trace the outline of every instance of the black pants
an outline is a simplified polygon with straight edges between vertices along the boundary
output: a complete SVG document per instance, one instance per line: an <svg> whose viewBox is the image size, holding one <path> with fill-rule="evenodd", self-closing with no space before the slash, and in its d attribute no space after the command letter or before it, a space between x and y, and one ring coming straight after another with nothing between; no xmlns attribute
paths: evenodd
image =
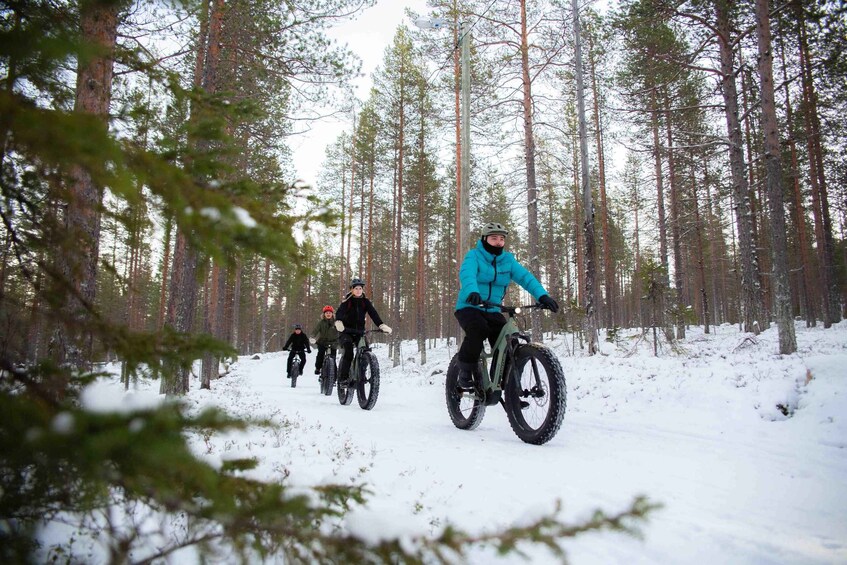
<svg viewBox="0 0 847 565"><path fill-rule="evenodd" d="M287 373L290 377L291 372L292 364L295 355L300 357L300 369L301 375L306 363L306 352L303 350L291 350L288 357L287 364Z"/></svg>
<svg viewBox="0 0 847 565"><path fill-rule="evenodd" d="M344 380L348 379L350 367L354 353L354 349L361 336L357 334L353 334L342 332L339 336L339 345L343 348L344 352L339 365L339 379Z"/></svg>
<svg viewBox="0 0 847 565"><path fill-rule="evenodd" d="M465 336L458 352L458 361L466 363L478 363L483 347L484 340L488 339L492 347L506 323L505 317L502 313L486 312L476 308L469 308L458 309L454 314L465 333Z"/></svg>
<svg viewBox="0 0 847 565"><path fill-rule="evenodd" d="M317 353L315 367L316 371L320 371L322 367L327 350L330 350L332 356L335 357L337 349L335 345L327 345L317 344Z"/></svg>

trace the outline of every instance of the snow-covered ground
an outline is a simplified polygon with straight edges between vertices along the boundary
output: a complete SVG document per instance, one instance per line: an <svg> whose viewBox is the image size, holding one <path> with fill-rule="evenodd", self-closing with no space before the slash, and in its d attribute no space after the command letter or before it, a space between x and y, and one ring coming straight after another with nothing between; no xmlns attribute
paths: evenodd
<svg viewBox="0 0 847 565"><path fill-rule="evenodd" d="M366 483L370 490L369 505L350 514L346 525L355 533L437 532L448 522L474 533L523 521L562 503L565 521L585 520L598 508L612 514L625 509L637 494L662 505L642 527L643 540L611 532L582 535L565 544L573 564L694 563L847 563L847 321L830 329L797 327L798 354L778 356L775 327L754 338L726 324L705 335L701 328L690 328L687 339L653 357L652 346L629 335L615 344L602 342L602 356L572 355L572 337L548 340L564 366L568 387L568 406L561 432L543 447L524 444L513 434L502 408L490 407L478 429L466 432L452 426L444 402L444 375L455 346L443 344L427 351L427 363L421 367L414 344L403 343L403 365L392 369L385 345L375 345L382 372L380 398L372 412L339 404L336 396L319 395L313 352L307 360L307 373L293 389L283 375L287 352L240 358L229 375L212 383L212 390L193 389L186 398L191 407L221 406L235 415L254 417L271 416L283 426L276 432L264 429L196 442L197 450L213 460L251 454L261 461L255 476L301 486L335 482ZM539 547L525 550L533 564L557 561L548 551ZM471 563L491 563L494 555L481 551L471 554ZM502 561L522 562L516 555Z"/></svg>

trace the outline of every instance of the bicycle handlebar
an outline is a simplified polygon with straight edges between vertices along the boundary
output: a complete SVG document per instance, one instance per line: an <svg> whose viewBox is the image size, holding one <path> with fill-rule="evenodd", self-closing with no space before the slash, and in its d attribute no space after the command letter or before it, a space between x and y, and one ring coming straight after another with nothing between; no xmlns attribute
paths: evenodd
<svg viewBox="0 0 847 565"><path fill-rule="evenodd" d="M539 308L543 310L544 306L537 302L529 305L509 306L484 300L481 304L481 306L488 307L499 308L501 312L508 313L512 315L519 313L523 309Z"/></svg>

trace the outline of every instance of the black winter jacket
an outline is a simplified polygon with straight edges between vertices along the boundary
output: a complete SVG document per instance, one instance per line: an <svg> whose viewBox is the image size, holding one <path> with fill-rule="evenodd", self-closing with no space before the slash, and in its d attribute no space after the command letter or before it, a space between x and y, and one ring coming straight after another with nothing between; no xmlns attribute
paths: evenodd
<svg viewBox="0 0 847 565"><path fill-rule="evenodd" d="M344 333L357 334L363 334L365 330L365 317L367 313L373 322L378 326L383 324L383 322L369 299L362 295L359 299L350 294L339 306L336 310L336 319L341 321L344 325Z"/></svg>
<svg viewBox="0 0 847 565"><path fill-rule="evenodd" d="M306 334L302 332L298 335L294 332L291 334L285 344L283 349L290 349L294 351L300 351L305 350L311 353L311 348Z"/></svg>

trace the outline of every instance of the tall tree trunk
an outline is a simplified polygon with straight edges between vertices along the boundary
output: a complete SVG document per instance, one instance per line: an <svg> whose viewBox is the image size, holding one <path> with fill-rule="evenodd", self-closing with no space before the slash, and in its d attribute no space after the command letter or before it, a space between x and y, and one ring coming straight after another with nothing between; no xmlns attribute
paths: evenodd
<svg viewBox="0 0 847 565"><path fill-rule="evenodd" d="M762 249L767 240L765 236L767 227L764 221L764 212L760 203L764 201L761 192L764 188L764 182L758 182L758 178L765 176L761 174L757 175L757 158L753 148L754 128L753 122L755 117L748 99L751 89L748 71L745 64L743 49L738 49L738 62L741 85L742 104L741 113L744 117L744 138L746 148L750 214L752 238L757 251L756 255L758 263L756 271L756 281L760 289L760 307L758 321L761 327L767 328L769 324L769 303L768 298L769 290L767 277L762 276L762 272L768 272L768 252Z"/></svg>
<svg viewBox="0 0 847 565"><path fill-rule="evenodd" d="M416 295L416 333L421 367L426 363L426 332L427 328L426 319L427 311L426 290L425 257L427 246L425 191L424 167L422 166L418 181L418 215ZM418 137L418 150L422 165L424 161L424 133L423 124L421 124Z"/></svg>
<svg viewBox="0 0 847 565"><path fill-rule="evenodd" d="M270 260L266 259L264 263L263 288L260 309L260 329L260 338L259 351L264 354L267 350L268 314L269 286L270 284Z"/></svg>
<svg viewBox="0 0 847 565"><path fill-rule="evenodd" d="M674 145L672 131L672 122L670 114L667 112L665 122L667 149L668 173L670 189L671 209L671 234L674 253L674 284L676 292L675 304L676 316L676 335L678 339L684 339L686 334L686 327L684 313L687 306L686 296L684 290L684 275L682 245L679 180L676 170L676 156L674 152ZM665 91L664 102L666 108L671 108L671 103Z"/></svg>
<svg viewBox="0 0 847 565"><path fill-rule="evenodd" d="M659 232L659 256L660 264L663 270L662 284L664 289L669 289L669 269L667 235L667 224L665 208L664 185L664 177L662 167L662 149L659 135L659 110L655 86L650 94L651 114L651 126L653 141L654 170L657 194L657 217ZM661 325L668 340L673 339L673 331L662 310L660 320L655 320L655 311L651 319Z"/></svg>
<svg viewBox="0 0 847 565"><path fill-rule="evenodd" d="M177 233L167 311L167 324L180 333L189 333L193 332L198 286L197 274L199 258L197 250L190 243L187 235L181 227ZM204 1L203 8L209 13L201 13L201 35L195 65L194 84L201 87L209 94L216 92L217 69L220 58L220 41L224 4L224 0L214 0L214 5ZM176 367L169 377L162 378L160 392L169 395L181 395L187 393L189 389L190 366ZM193 106L190 120L198 119L203 110ZM204 21L209 21L208 38L203 37ZM197 148L209 143L205 140L193 140Z"/></svg>
<svg viewBox="0 0 847 565"><path fill-rule="evenodd" d="M349 283L349 277L347 271L347 255L345 254L346 236L346 187L347 177L345 168L346 160L343 156L342 150L342 163L341 167L342 189L342 195L340 203L341 213L341 246L340 253L339 292L343 297Z"/></svg>
<svg viewBox="0 0 847 565"><path fill-rule="evenodd" d="M352 232L354 208L355 178L355 134L351 139L350 164L350 192L348 214L349 219L348 222L345 267L349 269L352 267L352 254L351 250L352 244ZM355 113L354 115L354 124L355 122ZM355 125L354 130L355 133Z"/></svg>
<svg viewBox="0 0 847 565"><path fill-rule="evenodd" d="M794 229L797 231L801 273L798 278L800 290L802 308L806 322L807 327L816 327L816 309L812 294L815 287L812 278L812 265L810 259L805 207L803 201L794 126L794 116L785 61L784 40L780 45L786 108L786 119L791 160L791 173L794 201Z"/></svg>
<svg viewBox="0 0 847 565"><path fill-rule="evenodd" d="M585 260L584 256L585 248L584 241L583 224L584 214L582 211L582 196L579 192L581 185L580 178L579 145L578 135L573 145L573 183L574 191L573 195L574 213L573 221L575 236L577 277L576 300L579 305L584 305L585 301Z"/></svg>
<svg viewBox="0 0 847 565"><path fill-rule="evenodd" d="M761 86L761 101L768 197L772 238L774 312L778 326L780 354L789 354L795 352L797 348L791 305L791 296L788 272L780 147L776 114L772 66L771 38L768 5L768 0L756 0L756 6L759 61L759 71Z"/></svg>
<svg viewBox="0 0 847 565"><path fill-rule="evenodd" d="M708 160L704 160L704 183L706 190L706 196L708 235L710 250L710 268L712 285L712 310L715 324L719 324L727 320L729 316L728 305L725 288L725 284L727 273L727 261L719 257L719 248L718 243L724 241L723 232L719 225L719 220L722 216L719 191L715 197L714 206L712 201L710 176L708 166ZM724 246L720 245L721 254Z"/></svg>
<svg viewBox="0 0 847 565"><path fill-rule="evenodd" d="M521 43L520 47L522 72L524 151L526 167L527 197L528 262L530 271L536 274L540 274L538 224L538 195L535 160L535 144L533 128L533 115L531 87L531 81L529 73L526 0L520 0L521 34ZM530 316L534 340L543 341L543 336L540 313L537 309L533 309Z"/></svg>
<svg viewBox="0 0 847 565"><path fill-rule="evenodd" d="M406 117L405 112L405 76L404 69L401 69L401 79L399 103L399 122L398 127L396 172L397 176L396 203L396 213L394 265L394 308L399 311L401 300L401 285L402 239L402 217L403 207L405 138L404 134ZM392 343L393 353L393 367L399 366L401 361L399 348L401 331L397 331Z"/></svg>
<svg viewBox="0 0 847 565"><path fill-rule="evenodd" d="M600 106L593 47L591 40L591 34L589 34L589 64L592 82L593 100L593 115L598 165L598 175L601 205L601 224L603 236L603 251L606 306L605 316L607 329L611 329L615 327L614 304L615 286L610 241L606 187L605 164L603 138L600 116Z"/></svg>
<svg viewBox="0 0 847 565"><path fill-rule="evenodd" d="M161 264L161 281L158 316L156 323L156 329L161 330L165 322L165 307L167 302L169 277L170 260L170 256L172 244L173 226L173 218L171 214L166 214L163 241L163 256Z"/></svg>
<svg viewBox="0 0 847 565"><path fill-rule="evenodd" d="M64 325L56 328L51 346L53 359L59 364L66 364L84 371L93 359L93 336L83 328L87 310L93 309L96 295L96 278L99 252L103 187L95 185L90 172L78 164L70 169L67 205L63 219L68 241L74 241L73 251L62 247L56 260L65 281ZM113 55L116 44L118 17L122 2L99 2L89 1L80 3L80 24L82 41L94 49L92 53L79 55L74 112L92 116L91 126L106 131L108 127L113 75ZM55 393L63 396L64 382L57 382Z"/></svg>
<svg viewBox="0 0 847 565"><path fill-rule="evenodd" d="M360 197L360 209L359 214L360 218L359 241L359 251L358 272L364 276L365 268L366 252L363 248L365 241L365 213L366 209L365 200L365 179L363 175L360 175L359 183Z"/></svg>
<svg viewBox="0 0 847 565"><path fill-rule="evenodd" d="M835 249L832 225L829 209L826 177L823 165L823 157L820 139L821 131L817 107L817 99L812 72L803 10L800 1L793 4L797 14L802 86L804 102L804 115L810 164L810 177L812 188L817 245L821 266L822 295L824 315L824 326L828 328L841 319L835 260Z"/></svg>
<svg viewBox="0 0 847 565"><path fill-rule="evenodd" d="M232 295L229 301L232 306L230 327L231 329L231 337L227 340L239 353L244 353L243 348L243 342L241 328L241 300L242 288L243 266L241 259L237 259L234 268L234 278L232 286Z"/></svg>
<svg viewBox="0 0 847 565"><path fill-rule="evenodd" d="M758 265L757 252L752 229L752 217L742 144L742 139L739 119L732 46L733 42L730 36L730 26L727 0L715 0L716 22L720 52L722 80L722 90L729 143L730 167L735 205L741 268L742 319L744 331L758 333L760 329L758 323L761 311L761 292L758 280Z"/></svg>
<svg viewBox="0 0 847 565"><path fill-rule="evenodd" d="M456 155L456 181L455 230L456 238L455 257L456 261L455 270L457 281L462 259L466 251L463 239L461 225L462 185L462 154L463 150L461 138L461 107L460 103L461 87L461 72L460 49L456 48L453 52L454 76L455 137ZM454 14L453 37L454 45L459 45L461 28L459 20L458 3L454 0L452 9ZM460 336L462 331L457 321L455 325Z"/></svg>
<svg viewBox="0 0 847 565"><path fill-rule="evenodd" d="M635 254L635 271L632 280L633 310L638 313L637 318L637 325L643 328L644 315L643 317L641 295L639 281L642 265L642 261L640 249L640 229L639 225L640 203L637 180L634 179L633 188L634 214L634 232Z"/></svg>
<svg viewBox="0 0 847 565"><path fill-rule="evenodd" d="M373 243L374 221L374 178L375 174L373 165L371 166L369 178L368 219L367 253L366 272L366 285L368 295L373 297Z"/></svg>
<svg viewBox="0 0 847 565"><path fill-rule="evenodd" d="M695 236L696 258L698 270L699 282L699 293L701 298L702 308L702 316L704 327L704 333L710 334L710 315L704 257L705 253L705 247L698 195L696 175L695 169L696 157L693 151L691 153L691 183L692 205L695 216ZM704 176L704 183L707 181Z"/></svg>
<svg viewBox="0 0 847 565"><path fill-rule="evenodd" d="M215 323L214 317L215 313L214 307L216 299L216 281L220 268L216 262L204 278L205 280L204 288L203 329L204 333L212 335L214 331ZM201 389L210 389L213 377L213 373L217 368L212 355L210 352L204 352L201 363Z"/></svg>
<svg viewBox="0 0 847 565"><path fill-rule="evenodd" d="M599 352L597 323L595 307L595 294L596 272L595 258L596 254L593 200L589 180L586 123L584 103L584 94L580 22L577 0L572 0L574 34L575 38L576 71L577 85L577 106L578 110L581 165L581 186L584 221L586 269L586 292L584 325L587 336L588 355L593 355Z"/></svg>

